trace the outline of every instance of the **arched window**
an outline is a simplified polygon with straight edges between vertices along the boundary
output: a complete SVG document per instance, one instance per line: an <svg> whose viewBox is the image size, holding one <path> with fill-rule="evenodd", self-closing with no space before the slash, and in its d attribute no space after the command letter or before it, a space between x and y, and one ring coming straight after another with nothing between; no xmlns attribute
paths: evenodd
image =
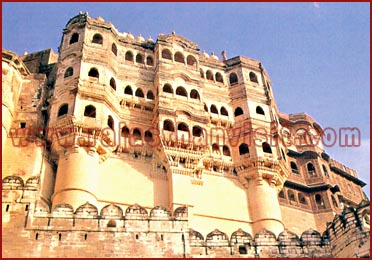
<svg viewBox="0 0 372 260"><path fill-rule="evenodd" d="M223 83L223 78L221 74L222 73L217 72L215 76L217 82L219 82Z"/></svg>
<svg viewBox="0 0 372 260"><path fill-rule="evenodd" d="M200 74L201 78L204 78L204 72L201 68L200 70Z"/></svg>
<svg viewBox="0 0 372 260"><path fill-rule="evenodd" d="M218 111L215 105L211 105L211 110L210 108L211 113L218 114Z"/></svg>
<svg viewBox="0 0 372 260"><path fill-rule="evenodd" d="M207 105L204 103L204 109L207 113L208 111L209 113Z"/></svg>
<svg viewBox="0 0 372 260"><path fill-rule="evenodd" d="M97 69L95 68L91 68L89 72L88 71L88 76L90 77L99 78L99 73Z"/></svg>
<svg viewBox="0 0 372 260"><path fill-rule="evenodd" d="M244 112L243 112L242 108L238 107L235 109L234 116L236 117L240 115L243 115Z"/></svg>
<svg viewBox="0 0 372 260"><path fill-rule="evenodd" d="M123 127L121 131L121 136L124 137L129 137L130 133L130 131L128 127Z"/></svg>
<svg viewBox="0 0 372 260"><path fill-rule="evenodd" d="M128 87L127 85L124 91L124 94L131 95L133 95L133 92L131 86L128 85Z"/></svg>
<svg viewBox="0 0 372 260"><path fill-rule="evenodd" d="M322 165L323 171L325 176L329 177L327 169L325 165L323 163Z"/></svg>
<svg viewBox="0 0 372 260"><path fill-rule="evenodd" d="M146 65L153 66L154 64L153 58L150 56L149 55L146 59Z"/></svg>
<svg viewBox="0 0 372 260"><path fill-rule="evenodd" d="M264 110L263 111L262 107L258 106L256 108L256 113L258 114L265 115Z"/></svg>
<svg viewBox="0 0 372 260"><path fill-rule="evenodd" d="M197 90L193 89L192 91L191 89L190 96L191 99L196 99L200 100L200 96Z"/></svg>
<svg viewBox="0 0 372 260"><path fill-rule="evenodd" d="M65 78L69 77L73 75L73 69L74 68L70 67L68 68L67 68L65 72L64 77Z"/></svg>
<svg viewBox="0 0 372 260"><path fill-rule="evenodd" d="M185 88L181 87L178 87L176 90L176 95L178 95L182 96L187 97L187 90L186 92Z"/></svg>
<svg viewBox="0 0 372 260"><path fill-rule="evenodd" d="M315 168L313 164L312 163L308 163L307 165L307 169L310 176L315 176L316 174Z"/></svg>
<svg viewBox="0 0 372 260"><path fill-rule="evenodd" d="M163 92L168 93L172 93L173 95L173 90L171 85L169 84L165 84L163 87Z"/></svg>
<svg viewBox="0 0 372 260"><path fill-rule="evenodd" d="M111 50L114 55L117 56L117 47L115 43L112 43Z"/></svg>
<svg viewBox="0 0 372 260"><path fill-rule="evenodd" d="M108 117L107 124L113 131L114 129L114 121L112 117L112 116L109 115Z"/></svg>
<svg viewBox="0 0 372 260"><path fill-rule="evenodd" d="M143 98L144 96L144 94L141 88L137 88L136 93L135 91L135 96Z"/></svg>
<svg viewBox="0 0 372 260"><path fill-rule="evenodd" d="M306 205L307 203L306 199L302 193L298 193L298 199L300 203Z"/></svg>
<svg viewBox="0 0 372 260"><path fill-rule="evenodd" d="M315 201L318 208L325 208L325 206L322 196L320 194L316 194L315 197Z"/></svg>
<svg viewBox="0 0 372 260"><path fill-rule="evenodd" d="M108 227L116 227L116 221L112 219L108 221L107 226Z"/></svg>
<svg viewBox="0 0 372 260"><path fill-rule="evenodd" d="M173 122L169 120L165 120L163 123L163 130L170 131L174 132L174 124Z"/></svg>
<svg viewBox="0 0 372 260"><path fill-rule="evenodd" d="M217 154L219 155L220 153L220 148L218 144L216 143L215 142L212 146L212 153Z"/></svg>
<svg viewBox="0 0 372 260"><path fill-rule="evenodd" d="M144 64L144 60L142 55L141 54L137 54L136 57L136 63L143 64Z"/></svg>
<svg viewBox="0 0 372 260"><path fill-rule="evenodd" d="M297 202L296 201L295 196L293 191L292 190L288 190L288 193L287 191L289 201Z"/></svg>
<svg viewBox="0 0 372 260"><path fill-rule="evenodd" d="M221 115L228 116L228 112L225 107L222 106L220 110Z"/></svg>
<svg viewBox="0 0 372 260"><path fill-rule="evenodd" d="M68 104L63 104L59 109L58 113L58 117L59 117L68 113Z"/></svg>
<svg viewBox="0 0 372 260"><path fill-rule="evenodd" d="M223 155L226 156L231 156L230 150L228 146L227 145L223 145Z"/></svg>
<svg viewBox="0 0 372 260"><path fill-rule="evenodd" d="M189 128L187 124L183 123L179 123L177 127L178 130L183 131L187 131L188 133L189 129Z"/></svg>
<svg viewBox="0 0 372 260"><path fill-rule="evenodd" d="M89 105L85 107L84 112L84 116L94 118L96 117L96 109L93 105Z"/></svg>
<svg viewBox="0 0 372 260"><path fill-rule="evenodd" d="M246 143L242 143L239 147L239 153L240 155L249 154L249 148L247 144Z"/></svg>
<svg viewBox="0 0 372 260"><path fill-rule="evenodd" d="M77 33L75 33L71 36L69 44L74 44L72 43L78 42L79 38L79 34Z"/></svg>
<svg viewBox="0 0 372 260"><path fill-rule="evenodd" d="M335 208L338 208L338 204L334 196L332 194L331 196L332 202Z"/></svg>
<svg viewBox="0 0 372 260"><path fill-rule="evenodd" d="M177 62L185 64L184 63L184 55L180 52L176 52L174 56L174 60Z"/></svg>
<svg viewBox="0 0 372 260"><path fill-rule="evenodd" d="M293 162L290 162L291 170L292 168L292 173L298 174L299 173L298 168L295 162L291 161Z"/></svg>
<svg viewBox="0 0 372 260"><path fill-rule="evenodd" d="M110 85L115 91L116 89L116 83L114 78L111 78L110 81Z"/></svg>
<svg viewBox="0 0 372 260"><path fill-rule="evenodd" d="M187 58L187 65L192 66L196 65L196 60L194 56L190 55L188 55Z"/></svg>
<svg viewBox="0 0 372 260"><path fill-rule="evenodd" d="M132 135L134 142L141 140L142 140L142 136L141 131L137 128L136 127L133 131Z"/></svg>
<svg viewBox="0 0 372 260"><path fill-rule="evenodd" d="M212 71L208 70L207 70L206 74L206 78L209 80L213 80L212 81L214 80Z"/></svg>
<svg viewBox="0 0 372 260"><path fill-rule="evenodd" d="M154 100L154 96L152 91L150 89L147 93L147 99Z"/></svg>
<svg viewBox="0 0 372 260"><path fill-rule="evenodd" d="M162 52L162 58L165 59L172 60L172 54L168 49L164 49Z"/></svg>
<svg viewBox="0 0 372 260"><path fill-rule="evenodd" d="M256 74L252 72L249 73L250 81L253 82L258 83L258 80Z"/></svg>
<svg viewBox="0 0 372 260"><path fill-rule="evenodd" d="M151 131L145 131L144 140L147 142L152 142L153 140L153 135Z"/></svg>
<svg viewBox="0 0 372 260"><path fill-rule="evenodd" d="M125 60L128 61L133 62L133 55L131 51L127 51L125 55Z"/></svg>
<svg viewBox="0 0 372 260"><path fill-rule="evenodd" d="M267 142L263 142L265 143L262 143L262 148L264 153L268 153L272 154L272 151L270 146Z"/></svg>
<svg viewBox="0 0 372 260"><path fill-rule="evenodd" d="M236 73L232 73L229 75L229 79L230 85L233 85L238 83L238 77Z"/></svg>
<svg viewBox="0 0 372 260"><path fill-rule="evenodd" d="M97 34L94 35L92 41L92 43L101 44L102 46L103 42L103 38L102 35L97 33Z"/></svg>
<svg viewBox="0 0 372 260"><path fill-rule="evenodd" d="M284 192L282 189L279 193L279 198L283 198L284 200L285 196Z"/></svg>
<svg viewBox="0 0 372 260"><path fill-rule="evenodd" d="M201 127L197 126L194 126L192 130L192 135L195 137L201 137L203 135L203 131Z"/></svg>

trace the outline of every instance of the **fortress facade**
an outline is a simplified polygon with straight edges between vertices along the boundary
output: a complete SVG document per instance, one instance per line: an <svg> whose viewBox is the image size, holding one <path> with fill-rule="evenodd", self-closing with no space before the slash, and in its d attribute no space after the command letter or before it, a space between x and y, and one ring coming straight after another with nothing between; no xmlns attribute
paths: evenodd
<svg viewBox="0 0 372 260"><path fill-rule="evenodd" d="M176 34L159 35L156 41L127 33L121 33L109 22L81 13L66 23L57 55L51 49L20 56L8 50L2 50L2 252L4 257L245 257L369 257L369 201L361 188L366 184L359 179L356 172L333 159L326 153L321 141L324 131L307 113L287 114L279 112L273 94L272 83L261 62L240 56L228 59L223 51L221 60L213 54L201 53L196 43Z"/></svg>

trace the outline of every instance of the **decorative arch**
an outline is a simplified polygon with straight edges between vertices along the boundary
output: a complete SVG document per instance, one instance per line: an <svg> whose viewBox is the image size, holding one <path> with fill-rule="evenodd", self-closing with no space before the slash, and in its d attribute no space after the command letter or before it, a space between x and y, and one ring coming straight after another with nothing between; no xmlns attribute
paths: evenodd
<svg viewBox="0 0 372 260"><path fill-rule="evenodd" d="M238 77L236 73L232 72L233 73L230 73L229 77L229 81L230 85L234 85L238 83Z"/></svg>
<svg viewBox="0 0 372 260"><path fill-rule="evenodd" d="M146 94L147 99L154 100L155 98L153 93L150 89L147 93L147 96Z"/></svg>
<svg viewBox="0 0 372 260"><path fill-rule="evenodd" d="M223 152L223 155L226 156L231 156L230 148L226 145L223 145L223 150L222 148Z"/></svg>
<svg viewBox="0 0 372 260"><path fill-rule="evenodd" d="M162 206L155 206L150 212L150 217L161 218L167 218L171 217L171 212L166 208Z"/></svg>
<svg viewBox="0 0 372 260"><path fill-rule="evenodd" d="M130 133L130 131L128 127L124 126L123 128L122 126L121 135L123 137L129 137Z"/></svg>
<svg viewBox="0 0 372 260"><path fill-rule="evenodd" d="M216 114L218 114L218 112L217 108L213 103L210 108L210 112Z"/></svg>
<svg viewBox="0 0 372 260"><path fill-rule="evenodd" d="M124 91L124 94L131 95L133 95L133 91L131 87L131 86L128 85L128 87L127 85Z"/></svg>
<svg viewBox="0 0 372 260"><path fill-rule="evenodd" d="M133 53L131 51L127 51L125 54L125 60L131 62L133 62Z"/></svg>
<svg viewBox="0 0 372 260"><path fill-rule="evenodd" d="M15 189L22 188L24 186L24 182L22 178L18 176L6 176L2 181L2 188L5 189Z"/></svg>
<svg viewBox="0 0 372 260"><path fill-rule="evenodd" d="M251 83L252 82L258 83L258 80L256 74L254 72L250 72L249 75Z"/></svg>
<svg viewBox="0 0 372 260"><path fill-rule="evenodd" d="M299 173L297 165L295 162L291 161L290 164L290 168L291 166L292 173L297 174Z"/></svg>
<svg viewBox="0 0 372 260"><path fill-rule="evenodd" d="M244 114L244 113L241 107L237 107L235 110L234 115L236 117Z"/></svg>
<svg viewBox="0 0 372 260"><path fill-rule="evenodd" d="M220 110L220 114L226 116L228 116L228 112L224 106L222 106Z"/></svg>
<svg viewBox="0 0 372 260"><path fill-rule="evenodd" d="M223 83L224 81L223 82L223 77L221 73L217 72L215 75L216 81L217 82Z"/></svg>
<svg viewBox="0 0 372 260"><path fill-rule="evenodd" d="M69 204L65 203L62 203L55 206L52 211L52 215L55 216L70 216L72 217L74 213L73 207Z"/></svg>
<svg viewBox="0 0 372 260"><path fill-rule="evenodd" d="M176 52L174 56L174 61L180 63L184 64L185 63L185 59L183 54L180 52Z"/></svg>
<svg viewBox="0 0 372 260"><path fill-rule="evenodd" d="M100 215L104 218L110 217L121 218L122 218L123 214L123 213L122 209L118 206L113 204L110 204L102 208Z"/></svg>
<svg viewBox="0 0 372 260"><path fill-rule="evenodd" d="M91 68L88 73L88 76L91 77L95 78L99 78L99 73L97 69L95 68Z"/></svg>
<svg viewBox="0 0 372 260"><path fill-rule="evenodd" d="M146 209L141 206L137 204L135 204L133 205L128 207L125 212L125 218L128 219L144 219L148 218L148 213Z"/></svg>
<svg viewBox="0 0 372 260"><path fill-rule="evenodd" d="M86 202L86 203L78 207L76 211L75 212L76 217L80 218L89 217L94 217L98 216L98 211L97 207L92 204L91 204L88 202Z"/></svg>
<svg viewBox="0 0 372 260"><path fill-rule="evenodd" d="M181 206L183 207L179 207L175 209L174 214L175 218L187 218L188 216L188 208L185 206Z"/></svg>
<svg viewBox="0 0 372 260"><path fill-rule="evenodd" d="M97 33L93 36L92 41L92 43L94 43L102 45L103 43L103 38L101 34Z"/></svg>
<svg viewBox="0 0 372 260"><path fill-rule="evenodd" d="M162 50L162 58L165 59L172 60L172 54L170 50L165 48L165 49Z"/></svg>
<svg viewBox="0 0 372 260"><path fill-rule="evenodd" d="M141 88L137 88L136 93L135 91L135 96L143 98L144 96L144 94Z"/></svg>
<svg viewBox="0 0 372 260"><path fill-rule="evenodd" d="M206 75L206 79L213 81L214 79L213 72L211 70L207 70Z"/></svg>
<svg viewBox="0 0 372 260"><path fill-rule="evenodd" d="M187 92L185 88L181 86L177 87L176 91L176 95L178 95L186 97L188 96Z"/></svg>
<svg viewBox="0 0 372 260"><path fill-rule="evenodd" d="M169 93L173 94L173 89L171 85L169 84L165 84L163 87L163 92L165 93Z"/></svg>
<svg viewBox="0 0 372 260"><path fill-rule="evenodd" d="M177 129L178 130L182 131L186 131L189 132L189 128L187 124L182 122L178 124Z"/></svg>
<svg viewBox="0 0 372 260"><path fill-rule="evenodd" d="M139 52L136 56L136 63L139 64L144 64L144 58L143 57Z"/></svg>
<svg viewBox="0 0 372 260"><path fill-rule="evenodd" d="M219 145L217 143L213 143L212 146L212 153L215 154L220 155L221 154Z"/></svg>
<svg viewBox="0 0 372 260"><path fill-rule="evenodd" d="M174 127L174 123L170 120L166 119L168 120L164 120L163 125L163 130L174 132L175 131Z"/></svg>
<svg viewBox="0 0 372 260"><path fill-rule="evenodd" d="M192 131L192 135L195 137L202 137L203 135L203 129L199 126L193 126Z"/></svg>
<svg viewBox="0 0 372 260"><path fill-rule="evenodd" d="M190 66L196 66L197 62L194 56L190 55L188 55L187 58L187 65Z"/></svg>
<svg viewBox="0 0 372 260"><path fill-rule="evenodd" d="M154 61L152 57L153 56L147 56L146 61L146 65L151 66L155 65L154 64Z"/></svg>
<svg viewBox="0 0 372 260"><path fill-rule="evenodd" d="M200 96L198 91L194 89L192 89L190 93L190 97L191 99L195 99L200 100Z"/></svg>
<svg viewBox="0 0 372 260"><path fill-rule="evenodd" d="M314 166L310 161L307 165L307 170L310 176L316 176L316 171Z"/></svg>

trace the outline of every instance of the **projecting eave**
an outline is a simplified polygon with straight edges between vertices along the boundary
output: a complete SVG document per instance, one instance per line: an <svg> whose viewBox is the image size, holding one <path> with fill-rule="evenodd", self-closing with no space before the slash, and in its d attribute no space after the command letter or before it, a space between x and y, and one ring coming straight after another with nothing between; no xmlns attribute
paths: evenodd
<svg viewBox="0 0 372 260"><path fill-rule="evenodd" d="M306 124L315 128L316 132L317 131L323 135L324 131L322 127L310 116L305 112L300 112L302 113L289 114L283 113L279 113L279 119L280 123L284 126L292 126L298 124Z"/></svg>
<svg viewBox="0 0 372 260"><path fill-rule="evenodd" d="M24 76L26 76L30 74L29 70L28 69L25 65L21 59L16 53L6 49L2 48L2 62L5 62L11 65L16 69Z"/></svg>

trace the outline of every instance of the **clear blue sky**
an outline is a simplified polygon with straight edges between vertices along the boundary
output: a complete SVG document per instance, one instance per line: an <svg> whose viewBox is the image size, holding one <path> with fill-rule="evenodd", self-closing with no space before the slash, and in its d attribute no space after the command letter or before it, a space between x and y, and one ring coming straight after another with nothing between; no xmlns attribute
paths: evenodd
<svg viewBox="0 0 372 260"><path fill-rule="evenodd" d="M240 55L261 61L271 77L275 97L280 110L286 113L307 112L324 127L331 127L337 130L341 127L358 127L361 131L362 146L358 148L344 148L337 146L326 150L332 157L357 170L361 178L369 184L370 180L370 3L320 3L311 3L2 3L2 46L19 54L51 48L56 51L62 35L62 30L69 19L82 11L88 11L91 17L100 16L113 24L121 32L130 32L135 36L141 34L146 38L151 35L154 40L161 33L170 33L174 31L198 44L200 49L220 56L221 50L226 50L228 58ZM364 189L369 195L369 185Z"/></svg>

